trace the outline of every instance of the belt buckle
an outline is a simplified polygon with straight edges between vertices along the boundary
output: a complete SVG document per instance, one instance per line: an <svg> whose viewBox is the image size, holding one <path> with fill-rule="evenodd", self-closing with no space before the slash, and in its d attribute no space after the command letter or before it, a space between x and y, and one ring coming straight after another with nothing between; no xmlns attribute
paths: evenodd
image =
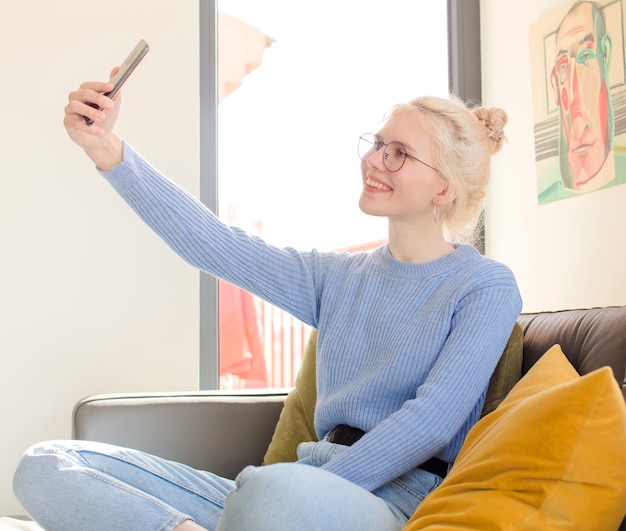
<svg viewBox="0 0 626 531"><path fill-rule="evenodd" d="M351 446L363 436L365 432L361 429L352 427L344 424L340 424L327 433L323 440L336 444Z"/></svg>

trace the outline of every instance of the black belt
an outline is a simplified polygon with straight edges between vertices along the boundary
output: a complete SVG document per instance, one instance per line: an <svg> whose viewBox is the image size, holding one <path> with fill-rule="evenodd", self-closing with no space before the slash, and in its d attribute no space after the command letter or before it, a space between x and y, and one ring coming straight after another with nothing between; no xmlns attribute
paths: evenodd
<svg viewBox="0 0 626 531"><path fill-rule="evenodd" d="M325 441L348 446L352 446L356 442L366 433L363 430L349 426L350 425L340 424L328 433L324 438Z"/></svg>
<svg viewBox="0 0 626 531"><path fill-rule="evenodd" d="M359 440L365 433L363 430L343 424L337 426L324 437L324 440L332 443L350 446ZM419 465L419 468L439 476L444 479L448 472L449 464L435 457L434 457Z"/></svg>

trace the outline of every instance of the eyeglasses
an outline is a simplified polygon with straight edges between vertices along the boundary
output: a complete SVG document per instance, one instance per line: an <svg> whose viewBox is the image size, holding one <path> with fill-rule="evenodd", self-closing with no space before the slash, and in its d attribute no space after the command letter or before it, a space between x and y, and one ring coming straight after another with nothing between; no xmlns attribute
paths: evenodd
<svg viewBox="0 0 626 531"><path fill-rule="evenodd" d="M407 158L417 161L436 171L437 169L414 156L408 154L404 145L398 142L385 143L373 133L367 133L360 136L358 144L358 154L360 159L364 161L384 146L383 159L383 163L386 169L390 172L397 172L402 168Z"/></svg>

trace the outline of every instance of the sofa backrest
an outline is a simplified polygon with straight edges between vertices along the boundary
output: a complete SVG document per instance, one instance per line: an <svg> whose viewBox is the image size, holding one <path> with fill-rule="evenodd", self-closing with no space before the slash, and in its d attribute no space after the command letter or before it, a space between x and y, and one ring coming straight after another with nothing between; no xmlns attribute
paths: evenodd
<svg viewBox="0 0 626 531"><path fill-rule="evenodd" d="M586 374L604 366L611 366L626 398L626 306L612 306L599 308L565 310L549 312L523 313L518 320L524 333L524 351L522 372L526 373L531 366L554 344L559 344L567 357L581 375Z"/></svg>

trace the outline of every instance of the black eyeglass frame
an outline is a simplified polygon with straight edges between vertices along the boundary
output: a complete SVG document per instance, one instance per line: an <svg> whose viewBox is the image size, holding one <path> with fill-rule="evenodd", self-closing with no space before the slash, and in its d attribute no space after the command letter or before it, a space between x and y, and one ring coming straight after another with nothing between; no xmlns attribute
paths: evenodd
<svg viewBox="0 0 626 531"><path fill-rule="evenodd" d="M374 154L384 146L385 150L383 154L383 163L388 171L394 173L401 170L407 158L409 158L419 162L439 173L437 169L431 165L412 155L407 152L406 147L402 143L394 141L387 143L383 142L375 133L364 133L359 138L359 145L361 141L369 143L374 147L374 151L370 154ZM386 150L391 144L396 144L402 147L403 159L401 164L397 169L391 170L387 165L386 160L388 155ZM365 158L361 157L357 145L357 150L360 160L365 161ZM374 142L366 136L371 135L376 141ZM369 153L369 149L368 151L365 153Z"/></svg>

